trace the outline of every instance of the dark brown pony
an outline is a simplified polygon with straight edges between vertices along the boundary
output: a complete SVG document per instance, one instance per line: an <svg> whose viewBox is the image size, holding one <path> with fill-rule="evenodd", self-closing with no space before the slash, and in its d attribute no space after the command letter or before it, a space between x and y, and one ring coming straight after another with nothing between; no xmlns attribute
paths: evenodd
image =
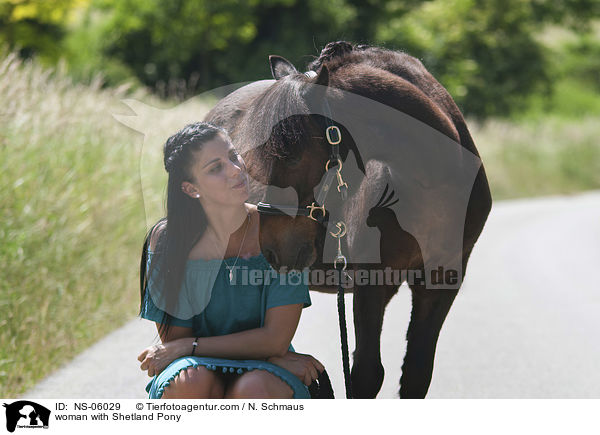
<svg viewBox="0 0 600 435"><path fill-rule="evenodd" d="M263 201L305 207L314 201L323 179L331 147L325 138L325 130L332 121L341 129L342 137L339 152L343 167L341 171L348 186L348 198L343 201L335 188L327 195L328 225L343 219L347 227L347 236L342 239L342 250L348 257L348 270L390 268L421 272L409 284L412 294L412 309L399 393L401 398L424 398L430 385L437 341L442 325L460 287L471 251L483 228L491 207L491 197L485 172L462 115L451 97L418 60L404 53L371 46L357 46L341 41L327 44L320 57L309 64L307 73L298 72L290 62L279 56L269 57L273 80L263 80L246 85L222 99L204 119L227 128L236 147L243 153L252 179L250 202ZM384 372L380 356L380 337L385 307L398 289L398 283L356 283L352 289L356 341L351 374L353 394L355 398L374 398L381 388ZM304 216L284 215L261 215L260 238L262 252L276 270L283 266L297 269L332 270L330 250L338 245L327 233L333 229ZM432 269L429 265L441 260L458 265L459 273L441 284L428 278ZM311 283L311 291L336 292L337 286ZM331 113L324 112L322 101L329 97ZM366 251L375 252L375 258L365 258Z"/></svg>

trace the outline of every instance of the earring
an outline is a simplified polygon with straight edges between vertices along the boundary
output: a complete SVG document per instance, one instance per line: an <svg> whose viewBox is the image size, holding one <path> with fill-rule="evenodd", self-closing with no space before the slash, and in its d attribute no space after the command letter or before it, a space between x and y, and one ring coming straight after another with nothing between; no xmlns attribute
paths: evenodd
<svg viewBox="0 0 600 435"><path fill-rule="evenodd" d="M195 197L198 198L201 196L198 194L196 194Z"/></svg>

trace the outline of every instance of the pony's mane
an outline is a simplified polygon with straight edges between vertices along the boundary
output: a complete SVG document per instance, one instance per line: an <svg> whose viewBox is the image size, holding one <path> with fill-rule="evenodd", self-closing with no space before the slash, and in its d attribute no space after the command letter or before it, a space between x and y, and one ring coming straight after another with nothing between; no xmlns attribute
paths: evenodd
<svg viewBox="0 0 600 435"><path fill-rule="evenodd" d="M254 150L259 158L267 160L274 159L284 159L292 155L300 155L307 143L299 139L305 137L307 132L311 130L311 125L309 117L310 111L300 91L305 80L283 78L259 97L249 110L244 122L243 131L252 138L259 138L265 125L273 126L269 139ZM292 114L287 116L280 120L282 114Z"/></svg>
<svg viewBox="0 0 600 435"><path fill-rule="evenodd" d="M360 44L352 44L346 41L335 41L327 44L322 50L318 57L307 65L308 70L317 72L322 65L326 64L330 72L335 71L340 64L357 63L364 61L367 53L388 51L384 48Z"/></svg>

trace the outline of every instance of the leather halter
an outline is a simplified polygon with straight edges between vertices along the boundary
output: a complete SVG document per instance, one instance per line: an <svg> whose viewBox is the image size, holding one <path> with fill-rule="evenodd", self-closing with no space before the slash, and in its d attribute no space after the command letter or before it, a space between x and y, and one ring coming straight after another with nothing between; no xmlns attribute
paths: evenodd
<svg viewBox="0 0 600 435"><path fill-rule="evenodd" d="M327 116L328 126L325 131L325 135L328 142L331 145L329 159L325 166L326 175L321 188L311 205L297 207L286 205L263 202L258 202L257 207L259 213L270 215L287 215L304 216L322 224L328 220L329 214L325 207L325 199L330 190L334 177L336 177L338 182L337 189L344 201L347 197L347 192L348 186L344 181L341 173L342 163L339 152L339 145L342 139L340 129L333 122L329 105L325 97L323 103L324 111Z"/></svg>

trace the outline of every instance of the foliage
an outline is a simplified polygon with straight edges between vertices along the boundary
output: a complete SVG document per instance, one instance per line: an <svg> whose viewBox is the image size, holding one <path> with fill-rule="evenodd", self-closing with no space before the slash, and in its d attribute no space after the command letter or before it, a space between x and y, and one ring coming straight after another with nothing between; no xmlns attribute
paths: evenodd
<svg viewBox="0 0 600 435"><path fill-rule="evenodd" d="M71 19L76 8L86 6L89 0L0 0L0 42L7 44L11 51L18 47L21 57L29 57L36 55L49 62L56 60L61 54L61 42L66 32L63 24Z"/></svg>
<svg viewBox="0 0 600 435"><path fill-rule="evenodd" d="M9 41L9 48L21 45L25 54L37 53L49 58L65 57L71 74L79 80L88 81L100 71L108 84L118 84L127 81L148 86L164 96L175 91L180 98L228 84L271 77L266 59L270 53L283 55L302 69L328 41L341 39L403 50L420 58L428 69L447 87L465 114L475 117L504 116L525 111L531 95L551 95L557 74L553 61L557 55L536 37L548 23L571 27L579 33L589 31L592 21L600 16L600 2L593 0L332 0L172 0L165 2L157 0L0 0L1 40ZM590 53L586 74L578 61L570 64L582 76L596 75L598 58L594 40L590 38L589 44L579 46L581 53Z"/></svg>
<svg viewBox="0 0 600 435"><path fill-rule="evenodd" d="M386 26L379 27L376 39L387 44L404 50L422 59L423 63L449 91L465 114L475 117L503 116L524 110L531 94L551 94L554 79L552 59L554 54L535 38L546 22L579 23L592 16L599 15L598 10L585 9L587 1L539 2L524 0L446 0L427 2L405 13L395 15Z"/></svg>
<svg viewBox="0 0 600 435"><path fill-rule="evenodd" d="M152 86L172 80L187 80L189 89L204 90L232 83L269 77L267 58L269 54L279 53L297 61L299 57L311 51L313 39L325 42L340 30L353 15L352 8L348 8L344 0L336 0L329 2L290 0L249 1L227 0L216 2L208 0L179 0L165 3L158 0L103 0L96 5L111 15L103 28L103 38L106 47L105 53L129 66L144 84Z"/></svg>

